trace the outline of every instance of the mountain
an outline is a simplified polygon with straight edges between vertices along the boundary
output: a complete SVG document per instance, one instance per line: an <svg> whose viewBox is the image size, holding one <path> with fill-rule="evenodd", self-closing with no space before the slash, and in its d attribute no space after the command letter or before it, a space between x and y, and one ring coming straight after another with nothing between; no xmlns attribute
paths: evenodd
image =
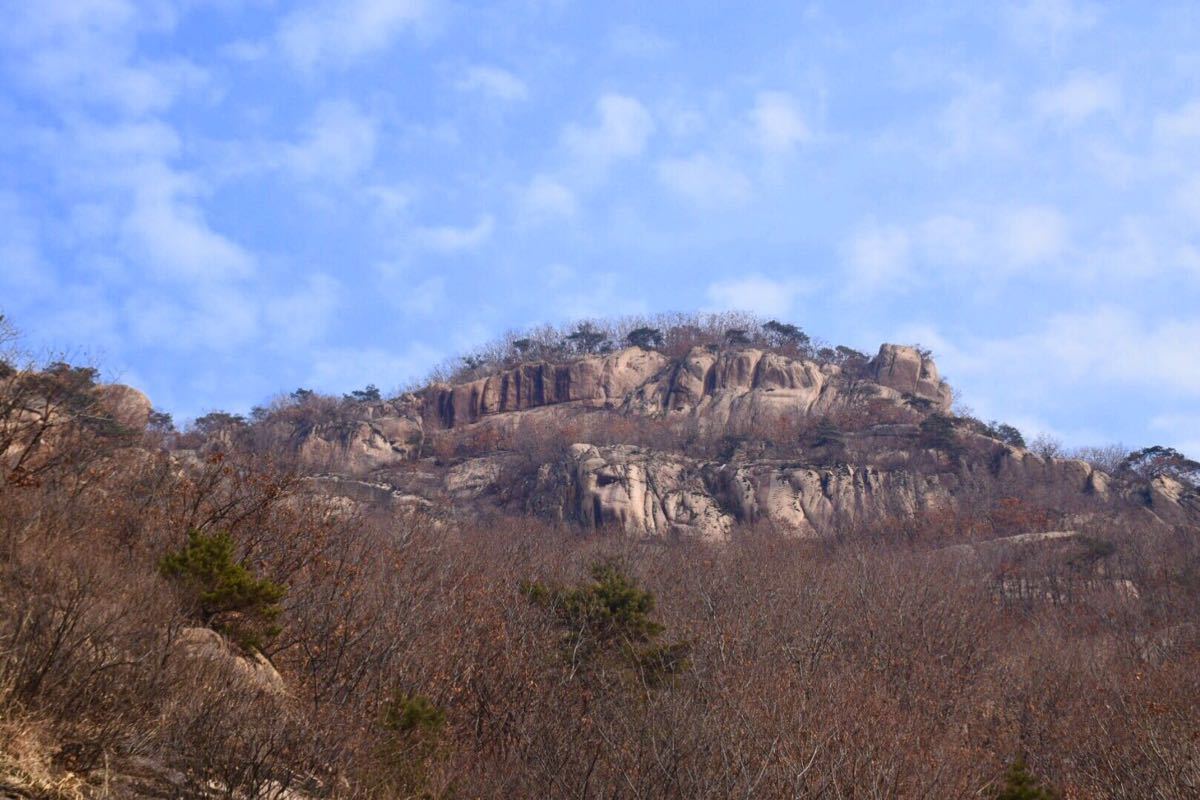
<svg viewBox="0 0 1200 800"><path fill-rule="evenodd" d="M912 347L884 343L875 356L829 360L752 346L692 346L677 357L637 346L561 360L520 360L468 380L437 382L391 400L337 402L308 395L263 414L255 424L217 426L203 447L245 446L296 460L322 490L382 507L420 505L460 516L490 511L538 515L587 529L612 528L643 536L726 539L738 525L767 524L796 536L817 537L928 513L983 511L1015 497L1066 528L1095 516L1148 521L1166 527L1200 520L1200 499L1193 488L1168 474L1114 476L1083 460L1036 454L995 427L951 413L952 391L929 354Z"/></svg>
<svg viewBox="0 0 1200 800"><path fill-rule="evenodd" d="M796 327L774 321L755 326L716 324L590 326L511 337L440 371L424 386L386 396L372 385L337 398L300 389L250 413L210 412L180 431L136 388L100 383L95 368L0 359L0 797L25 800L415 798L762 798L1195 797L1200 780L1200 489L1200 465L1165 446L1065 459L1006 425L962 414L928 351L885 343L874 356L812 342Z"/></svg>

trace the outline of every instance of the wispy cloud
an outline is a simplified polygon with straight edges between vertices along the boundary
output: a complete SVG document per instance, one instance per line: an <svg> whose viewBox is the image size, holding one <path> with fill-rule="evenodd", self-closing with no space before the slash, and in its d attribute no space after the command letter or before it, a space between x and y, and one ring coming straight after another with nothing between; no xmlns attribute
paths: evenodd
<svg viewBox="0 0 1200 800"><path fill-rule="evenodd" d="M578 203L575 193L561 181L549 175L539 174L517 192L518 212L521 224L526 225L536 225L557 220L574 218L578 210Z"/></svg>
<svg viewBox="0 0 1200 800"><path fill-rule="evenodd" d="M454 84L459 91L479 92L500 100L510 102L525 100L530 95L527 85L514 74L506 70L492 66L477 65L468 68Z"/></svg>
<svg viewBox="0 0 1200 800"><path fill-rule="evenodd" d="M1096 25L1099 19L1099 12L1092 3L1075 0L1020 0L1002 5L1005 19L1011 32L1018 41L1032 45L1060 46L1071 37Z"/></svg>
<svg viewBox="0 0 1200 800"><path fill-rule="evenodd" d="M659 181L671 191L698 206L713 207L742 204L749 200L752 194L752 184L745 174L735 167L721 162L706 154L700 153L687 158L671 158L660 161L656 168Z"/></svg>
<svg viewBox="0 0 1200 800"><path fill-rule="evenodd" d="M283 164L291 172L302 179L321 179L344 180L357 176L374 161L378 137L376 120L365 114L354 102L343 100L321 102L306 126L301 141L283 148Z"/></svg>
<svg viewBox="0 0 1200 800"><path fill-rule="evenodd" d="M881 225L872 221L862 226L854 233L845 249L845 261L849 277L848 291L859 292L871 292L883 290L900 291L906 290L912 279L910 261L911 237L903 227L892 225Z"/></svg>
<svg viewBox="0 0 1200 800"><path fill-rule="evenodd" d="M620 94L610 93L601 96L595 104L596 122L590 125L571 124L566 127L562 136L563 145L579 167L586 171L604 170L614 162L641 155L656 126L648 110L635 98Z"/></svg>
<svg viewBox="0 0 1200 800"><path fill-rule="evenodd" d="M302 69L345 66L359 59L387 49L397 37L427 18L434 8L431 0L317 0L289 14L280 24L276 37L280 49L292 64Z"/></svg>
<svg viewBox="0 0 1200 800"><path fill-rule="evenodd" d="M1121 103L1121 89L1113 78L1085 72L1076 72L1061 83L1036 92L1032 102L1034 110L1039 116L1070 125L1078 124L1097 114L1113 114L1119 110Z"/></svg>
<svg viewBox="0 0 1200 800"><path fill-rule="evenodd" d="M791 152L797 145L807 141L812 137L809 128L794 99L786 93L774 91L758 93L751 115L756 141L760 148L768 153L774 154Z"/></svg>
<svg viewBox="0 0 1200 800"><path fill-rule="evenodd" d="M416 228L413 232L414 239L419 246L432 251L444 254L460 253L477 249L487 242L492 235L495 227L495 221L493 215L485 214L474 225L467 227L458 227L447 225Z"/></svg>
<svg viewBox="0 0 1200 800"><path fill-rule="evenodd" d="M753 312L764 316L785 317L793 311L796 299L809 291L810 287L800 280L778 280L756 274L741 278L715 282L706 287L706 295L710 307L716 310L737 310Z"/></svg>

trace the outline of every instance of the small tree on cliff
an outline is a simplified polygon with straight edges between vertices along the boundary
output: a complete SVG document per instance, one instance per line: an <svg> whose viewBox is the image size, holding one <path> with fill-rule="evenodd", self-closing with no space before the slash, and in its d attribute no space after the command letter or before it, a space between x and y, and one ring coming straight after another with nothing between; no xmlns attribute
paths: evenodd
<svg viewBox="0 0 1200 800"><path fill-rule="evenodd" d="M746 329L740 328L732 328L725 330L724 335L725 341L727 345L738 347L751 345L751 340Z"/></svg>
<svg viewBox="0 0 1200 800"><path fill-rule="evenodd" d="M952 419L942 414L935 413L928 416L920 423L921 442L925 447L941 451L953 457L962 453L962 447Z"/></svg>
<svg viewBox="0 0 1200 800"><path fill-rule="evenodd" d="M581 323L574 332L566 336L566 340L572 344L577 352L588 354L599 352L607 340L606 334L596 329L588 323Z"/></svg>
<svg viewBox="0 0 1200 800"><path fill-rule="evenodd" d="M635 346L647 350L663 347L664 337L660 329L642 326L634 329L626 335L625 340L630 346Z"/></svg>
<svg viewBox="0 0 1200 800"><path fill-rule="evenodd" d="M1119 470L1131 473L1148 480L1162 476L1173 478L1189 485L1200 485L1200 463L1187 457L1174 448L1157 445L1132 452L1120 463Z"/></svg>
<svg viewBox="0 0 1200 800"><path fill-rule="evenodd" d="M778 347L794 346L802 350L808 348L810 344L810 338L802 329L795 325L781 322L776 320L772 320L761 326L771 345Z"/></svg>

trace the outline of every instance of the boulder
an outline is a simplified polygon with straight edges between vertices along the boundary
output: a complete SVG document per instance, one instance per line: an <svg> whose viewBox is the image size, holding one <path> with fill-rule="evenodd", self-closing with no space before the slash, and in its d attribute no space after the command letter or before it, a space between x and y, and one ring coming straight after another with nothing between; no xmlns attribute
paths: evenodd
<svg viewBox="0 0 1200 800"><path fill-rule="evenodd" d="M184 658L203 669L210 668L217 670L230 684L274 695L286 695L287 691L284 680L269 660L257 652L246 654L240 653L220 634L208 628L200 627L190 627L182 629L176 643L179 652Z"/></svg>
<svg viewBox="0 0 1200 800"><path fill-rule="evenodd" d="M135 388L121 384L104 384L96 387L95 391L100 405L112 415L113 419L123 426L135 431L141 431L146 428L152 408L151 402L145 394Z"/></svg>
<svg viewBox="0 0 1200 800"><path fill-rule="evenodd" d="M952 405L952 393L950 388L940 377L936 366L929 355L913 347L891 344L883 344L868 366L873 380L880 385L890 388L904 395L910 395L932 402L936 411L946 413Z"/></svg>

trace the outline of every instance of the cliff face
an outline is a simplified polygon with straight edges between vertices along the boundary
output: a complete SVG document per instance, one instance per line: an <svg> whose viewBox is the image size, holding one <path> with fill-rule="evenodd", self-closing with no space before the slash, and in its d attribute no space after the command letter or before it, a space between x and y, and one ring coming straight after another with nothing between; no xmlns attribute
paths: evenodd
<svg viewBox="0 0 1200 800"><path fill-rule="evenodd" d="M1049 495L1068 506L1096 511L1111 507L1118 498L1108 492L1109 477L1081 461L1042 458L1015 448L1005 448L999 465L929 472L909 468L843 464L826 467L768 460L733 463L708 462L626 445L603 447L577 443L560 463L541 471L535 504L586 527L610 526L632 533L655 535L692 535L719 541L737 524L764 521L803 537L832 534L839 525L855 525L932 510L956 510L983 495ZM1187 511L1164 496L1158 506L1171 520Z"/></svg>
<svg viewBox="0 0 1200 800"><path fill-rule="evenodd" d="M436 384L401 400L363 408L360 420L339 421L292 432L293 446L305 463L356 472L385 467L416 458L428 433L462 429L481 422L500 422L505 415L564 407L599 409L652 418L692 415L711 431L748 428L783 417L818 416L848 409L868 398L903 407L914 398L936 412L950 409L950 389L939 377L935 364L912 348L885 344L859 377L847 374L842 368L749 348L714 352L697 346L675 364L658 352L632 347L602 356L587 356L567 364L536 363L522 364L481 379L454 385Z"/></svg>
<svg viewBox="0 0 1200 800"><path fill-rule="evenodd" d="M864 392L899 403L906 395L928 401L934 410L947 411L951 401L949 388L939 377L935 364L913 348L885 344L866 368L868 379L850 377L840 366L796 359L752 348L716 351L697 346L676 364L657 352L632 347L604 356L589 356L564 366L542 363L521 365L486 378L454 386L437 385L423 392L424 420L446 429L476 423L486 416L568 403L617 409L655 417L680 412L704 416L721 425L751 422L769 413L824 414L859 400Z"/></svg>
<svg viewBox="0 0 1200 800"><path fill-rule="evenodd" d="M841 527L1006 497L1045 498L1047 505L1078 513L1110 512L1120 506L1164 524L1188 524L1200 520L1200 496L1187 486L1161 480L1135 492L1081 461L1044 458L972 432L955 433L969 456L951 454L927 438L919 422L933 413L949 413L951 391L928 355L914 348L885 344L871 361L847 367L792 358L764 350L695 348L674 361L655 351L630 348L565 364L529 363L457 385L438 384L396 400L359 407L354 417L293 430L288 441L303 462L342 479L377 474L370 483L328 479L326 488L382 499L386 504L419 503L470 510L499 497L512 508L514 495L524 496L518 506L590 528L611 527L649 536L682 535L721 540L739 523L765 522L802 536L823 536ZM559 430L581 416L641 421L642 427L686 420L708 440L757 438L759 450L742 448L717 459L668 444L648 448L617 442L606 446L570 438L537 455L538 464L525 464L525 488L514 490L511 466L528 433ZM833 452L819 444L808 447L777 422L866 414L867 424L844 437ZM432 453L458 452L458 463L437 477L415 471L409 463ZM767 440L789 437L787 460L770 454ZM470 442L464 452L436 445ZM377 473L390 471L392 483L379 482ZM885 425L871 415L892 417Z"/></svg>
<svg viewBox="0 0 1200 800"><path fill-rule="evenodd" d="M458 385L434 385L422 393L424 417L427 422L446 429L468 425L486 416L566 403L577 403L601 407L614 407L623 404L630 393L667 366L667 359L659 353L638 348L628 348L605 356L587 356L571 363L558 365L547 363L524 364L488 377Z"/></svg>

